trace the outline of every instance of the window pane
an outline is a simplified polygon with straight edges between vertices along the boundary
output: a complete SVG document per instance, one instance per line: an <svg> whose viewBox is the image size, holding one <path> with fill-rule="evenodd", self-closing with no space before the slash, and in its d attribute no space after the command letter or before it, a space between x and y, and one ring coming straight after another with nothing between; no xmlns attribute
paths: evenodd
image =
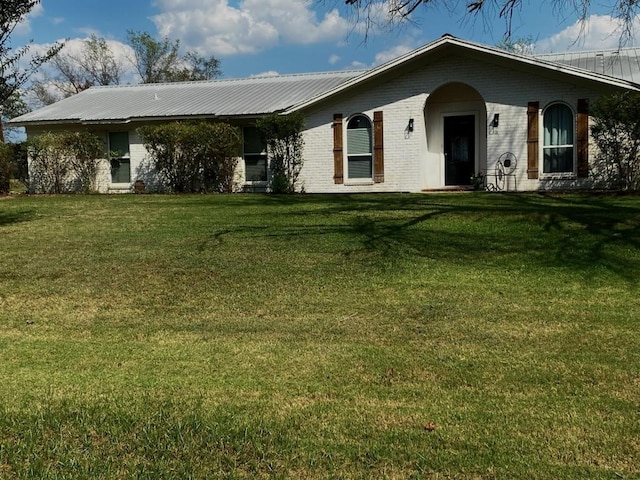
<svg viewBox="0 0 640 480"><path fill-rule="evenodd" d="M571 110L568 106L560 104L554 104L545 111L544 118L544 146L561 145L573 145L573 134L574 128L573 123L573 114Z"/></svg>
<svg viewBox="0 0 640 480"><path fill-rule="evenodd" d="M353 129L347 130L347 150L349 155L358 154L371 154L371 130L360 128L358 129Z"/></svg>
<svg viewBox="0 0 640 480"><path fill-rule="evenodd" d="M130 157L129 146L129 137L128 132L109 132L109 147L110 155L116 157Z"/></svg>
<svg viewBox="0 0 640 480"><path fill-rule="evenodd" d="M544 148L544 172L549 173L573 173L573 150L572 146L567 148Z"/></svg>
<svg viewBox="0 0 640 480"><path fill-rule="evenodd" d="M246 127L243 129L244 139L244 153L249 154L254 154L261 153L266 151L266 146L262 140L259 132L256 127Z"/></svg>
<svg viewBox="0 0 640 480"><path fill-rule="evenodd" d="M130 183L130 159L126 158L119 158L117 159L111 159L111 179L112 183Z"/></svg>
<svg viewBox="0 0 640 480"><path fill-rule="evenodd" d="M372 135L371 122L365 116L359 115L349 120L347 127L347 155L368 154L372 153Z"/></svg>
<svg viewBox="0 0 640 480"><path fill-rule="evenodd" d="M267 159L266 155L245 155L245 181L267 181Z"/></svg>
<svg viewBox="0 0 640 480"><path fill-rule="evenodd" d="M348 178L356 179L359 178L372 178L372 158L369 154L369 156L362 156L348 157Z"/></svg>

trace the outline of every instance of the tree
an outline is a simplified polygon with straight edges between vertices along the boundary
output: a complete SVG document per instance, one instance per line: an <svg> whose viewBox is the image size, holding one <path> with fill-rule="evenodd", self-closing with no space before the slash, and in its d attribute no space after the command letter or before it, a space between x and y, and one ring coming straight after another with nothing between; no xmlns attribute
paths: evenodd
<svg viewBox="0 0 640 480"><path fill-rule="evenodd" d="M195 52L188 52L184 55L179 54L180 44L179 40L172 41L167 37L159 41L153 38L149 33L128 31L128 43L134 52L131 61L140 76L142 83L155 83L212 79L220 75L219 60L212 56L207 58L199 55Z"/></svg>
<svg viewBox="0 0 640 480"><path fill-rule="evenodd" d="M0 113L2 125L0 128L5 134L5 138L9 140L14 139L18 136L18 128L14 127L8 127L6 124L8 120L29 112L30 109L22 97L19 91L14 91L9 98L5 100Z"/></svg>
<svg viewBox="0 0 640 480"><path fill-rule="evenodd" d="M21 62L30 50L30 44L14 49L10 43L10 38L15 28L29 13L35 6L39 4L41 0L2 0L0 11L0 115L4 112L6 102L21 87L40 66L48 61L58 53L63 45L57 43L42 53L34 53L27 62ZM3 131L0 125L0 142L4 141Z"/></svg>
<svg viewBox="0 0 640 480"><path fill-rule="evenodd" d="M465 4L466 12L473 15L483 14L488 15L495 15L504 20L506 25L505 38L511 38L512 20L514 13L518 12L526 2L522 0L466 0ZM388 9L387 13L392 20L406 20L420 7L442 7L454 12L458 10L460 1L456 0L392 0L386 4ZM632 36L633 21L640 11L640 3L636 0L615 0L611 5L611 15L620 21L622 26L620 33L621 42L627 40ZM538 4L544 4L558 12L565 12L569 11L577 15L579 19L583 21L587 19L591 11L592 0L541 0ZM376 0L344 0L346 5L356 10L360 16L366 19L367 24L371 23L371 19L381 4Z"/></svg>
<svg viewBox="0 0 640 480"><path fill-rule="evenodd" d="M593 118L591 133L598 150L593 171L596 186L626 190L640 190L640 93L634 92L624 92L600 97L591 107L591 114Z"/></svg>
<svg viewBox="0 0 640 480"><path fill-rule="evenodd" d="M121 63L117 61L113 52L104 38L93 35L84 40L76 53L67 53L64 49L51 59L49 72L45 72L42 78L32 83L31 91L42 104L47 105L80 92L92 86L103 86L120 84L124 67ZM67 44L66 49L71 45Z"/></svg>
<svg viewBox="0 0 640 480"><path fill-rule="evenodd" d="M285 116L275 114L261 118L256 122L262 138L266 141L270 162L271 175L270 190L274 193L295 193L297 186L299 174L303 164L302 150L303 144L302 131L304 127L304 118L299 112Z"/></svg>

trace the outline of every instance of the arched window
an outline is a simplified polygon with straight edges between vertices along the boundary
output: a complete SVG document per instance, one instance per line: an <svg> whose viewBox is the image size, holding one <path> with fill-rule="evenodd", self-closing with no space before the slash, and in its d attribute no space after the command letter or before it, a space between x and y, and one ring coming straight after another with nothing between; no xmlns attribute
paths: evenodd
<svg viewBox="0 0 640 480"><path fill-rule="evenodd" d="M347 177L351 179L368 179L372 178L372 125L370 119L363 115L356 115L350 119L347 125Z"/></svg>
<svg viewBox="0 0 640 480"><path fill-rule="evenodd" d="M573 111L565 104L557 103L549 106L544 113L543 126L544 130L543 147L543 173L574 173L574 132L575 124Z"/></svg>

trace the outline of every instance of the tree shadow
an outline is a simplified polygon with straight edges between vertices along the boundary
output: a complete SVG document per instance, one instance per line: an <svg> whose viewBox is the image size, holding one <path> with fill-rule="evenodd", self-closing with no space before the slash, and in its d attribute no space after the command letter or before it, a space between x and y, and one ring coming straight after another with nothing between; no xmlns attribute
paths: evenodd
<svg viewBox="0 0 640 480"><path fill-rule="evenodd" d="M308 239L310 245L318 238L339 234L348 241L331 240L340 253L354 262L372 263L379 259L385 261L403 258L428 258L452 264L474 267L522 264L552 269L571 269L587 278L595 271L604 269L631 283L637 283L640 264L640 197L588 194L549 194L474 193L426 195L409 194L325 195L263 195L231 199L227 206L257 205L275 207L267 209L269 217L257 225L237 225L215 238L218 243L227 235L278 237L285 239Z"/></svg>
<svg viewBox="0 0 640 480"><path fill-rule="evenodd" d="M32 220L35 216L35 212L32 210L24 210L26 211L12 212L0 212L0 227Z"/></svg>

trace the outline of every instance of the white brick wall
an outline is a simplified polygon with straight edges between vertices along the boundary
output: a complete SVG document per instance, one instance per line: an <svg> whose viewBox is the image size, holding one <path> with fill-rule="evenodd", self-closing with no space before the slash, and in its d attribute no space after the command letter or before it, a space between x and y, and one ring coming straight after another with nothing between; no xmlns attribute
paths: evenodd
<svg viewBox="0 0 640 480"><path fill-rule="evenodd" d="M307 192L352 192L415 191L442 188L444 184L442 144L441 130L428 138L433 145L427 143L427 126L442 129L438 122L425 122L425 109L429 95L450 82L461 82L475 89L484 100L486 108L480 108L472 102L456 102L433 109L427 108L427 114L439 116L447 112L474 112L479 122L478 167L493 173L498 157L505 152L511 152L519 159L514 177L509 179L509 189L528 190L585 186L585 179L527 179L527 105L531 100L540 102L541 112L547 104L558 101L565 102L575 111L578 98L595 99L598 95L604 93L601 86L556 75L539 76L533 71L515 70L499 64L480 62L471 58L449 57L431 65L425 65L400 75L390 76L371 82L306 112L305 161L301 177ZM343 129L349 116L360 112L372 117L375 110L384 111L384 152L385 183L361 185L349 184L345 176L345 184L334 184L332 119L335 112L344 116ZM496 112L500 117L499 126L494 129L488 125ZM405 129L410 118L414 118L414 132L406 136ZM538 165L542 172L542 158Z"/></svg>

